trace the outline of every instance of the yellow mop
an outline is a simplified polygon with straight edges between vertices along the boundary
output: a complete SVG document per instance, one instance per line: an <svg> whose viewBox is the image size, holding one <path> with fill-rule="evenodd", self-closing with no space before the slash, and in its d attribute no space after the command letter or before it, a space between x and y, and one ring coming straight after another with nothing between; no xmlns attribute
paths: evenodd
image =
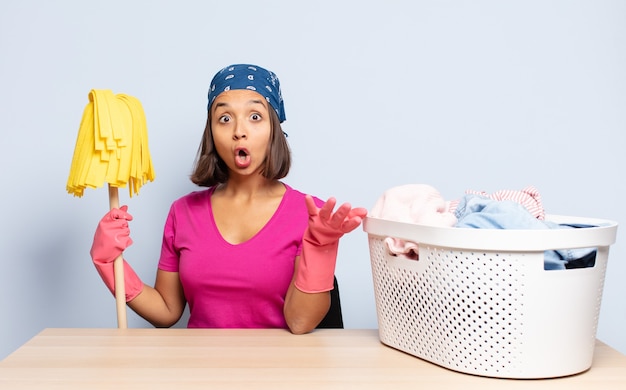
<svg viewBox="0 0 626 390"><path fill-rule="evenodd" d="M110 90L93 90L89 94L89 101L85 108L79 129L70 171L66 187L68 193L81 198L86 188L97 188L108 182L110 209L119 207L118 188L128 185L129 195L138 194L140 187L148 181L153 181L155 176L148 146L147 127L144 111L139 99L123 94L114 95ZM118 328L127 328L123 265L123 258L121 254L114 262L115 282L115 294L117 310Z"/></svg>

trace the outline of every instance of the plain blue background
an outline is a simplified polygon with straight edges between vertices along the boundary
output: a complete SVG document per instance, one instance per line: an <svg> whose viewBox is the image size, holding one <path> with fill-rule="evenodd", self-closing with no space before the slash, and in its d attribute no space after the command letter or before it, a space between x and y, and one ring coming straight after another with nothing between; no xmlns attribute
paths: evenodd
<svg viewBox="0 0 626 390"><path fill-rule="evenodd" d="M187 180L206 120L206 91L214 72L229 63L252 62L276 71L282 83L287 115L286 127L295 162L286 182L302 191L370 208L386 188L409 183L426 183L438 188L446 199L455 199L467 189L494 191L535 185L541 192L547 213L626 221L624 176L626 115L626 2L597 0L529 1L220 1L52 1L16 0L0 2L0 156L2 221L0 239L0 359L46 327L116 327L115 303L91 264L89 249L96 224L108 208L107 189L88 190L82 199L66 194L65 187L79 124L90 89L108 89L140 98L146 113L156 180L143 187L139 196L129 199L125 190L120 191L135 218L131 225L134 244L125 255L146 283L153 283L165 216L172 200L196 188ZM366 233L360 229L342 240L338 266L346 328L377 328ZM626 252L623 228L611 249L598 332L600 339L626 354ZM150 326L129 311L129 327Z"/></svg>

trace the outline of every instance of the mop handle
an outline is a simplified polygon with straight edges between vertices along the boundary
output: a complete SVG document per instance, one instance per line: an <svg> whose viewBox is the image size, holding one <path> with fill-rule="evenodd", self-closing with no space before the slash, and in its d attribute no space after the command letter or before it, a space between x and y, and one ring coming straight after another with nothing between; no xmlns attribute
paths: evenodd
<svg viewBox="0 0 626 390"><path fill-rule="evenodd" d="M127 329L126 306L124 276L124 271L123 256L121 253L114 261L115 298L116 302L117 318L118 328ZM109 196L109 203L110 209L119 208L119 201L118 188L108 184Z"/></svg>

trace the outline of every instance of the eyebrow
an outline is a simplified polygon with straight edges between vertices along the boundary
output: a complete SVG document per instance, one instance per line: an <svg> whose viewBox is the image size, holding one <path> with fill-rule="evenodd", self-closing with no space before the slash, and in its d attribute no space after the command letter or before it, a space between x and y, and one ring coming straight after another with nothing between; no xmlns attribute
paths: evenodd
<svg viewBox="0 0 626 390"><path fill-rule="evenodd" d="M261 99L252 99L248 101L247 104L260 104L264 106L265 107L264 101ZM214 112L217 108L222 107L228 107L229 105L228 103L224 102L219 102L214 105Z"/></svg>

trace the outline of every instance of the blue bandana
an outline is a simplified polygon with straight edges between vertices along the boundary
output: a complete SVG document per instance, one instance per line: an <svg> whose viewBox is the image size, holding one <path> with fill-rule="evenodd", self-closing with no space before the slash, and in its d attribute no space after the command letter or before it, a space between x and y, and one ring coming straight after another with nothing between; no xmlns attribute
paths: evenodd
<svg viewBox="0 0 626 390"><path fill-rule="evenodd" d="M265 97L268 102L275 110L281 123L286 119L283 101L278 78L274 73L256 65L244 64L234 64L226 67L219 71L212 79L208 94L208 104L207 109L210 109L211 105L217 96L221 93L230 90L238 90L245 89L255 91Z"/></svg>

